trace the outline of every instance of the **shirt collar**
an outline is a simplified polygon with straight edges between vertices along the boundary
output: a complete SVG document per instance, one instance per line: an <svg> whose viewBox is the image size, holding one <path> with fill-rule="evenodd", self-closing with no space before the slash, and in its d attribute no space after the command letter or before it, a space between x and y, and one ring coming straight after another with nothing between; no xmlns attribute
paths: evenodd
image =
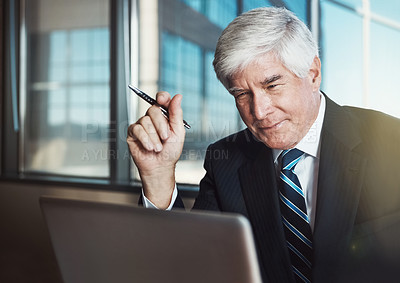
<svg viewBox="0 0 400 283"><path fill-rule="evenodd" d="M320 92L321 101L317 118L316 119L311 127L305 136L295 147L296 148L304 152L309 155L319 159L320 151L320 140L326 106L326 101L324 96ZM279 149L272 149L273 159L276 164L278 158L283 150Z"/></svg>

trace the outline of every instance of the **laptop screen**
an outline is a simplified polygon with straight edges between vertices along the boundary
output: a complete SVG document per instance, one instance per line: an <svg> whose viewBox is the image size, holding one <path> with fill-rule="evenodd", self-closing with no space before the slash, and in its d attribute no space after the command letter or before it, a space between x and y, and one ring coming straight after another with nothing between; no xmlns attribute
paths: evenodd
<svg viewBox="0 0 400 283"><path fill-rule="evenodd" d="M49 197L41 197L40 204L47 224L55 254L65 283L90 282L137 282L152 283L167 282L232 283L261 282L256 253L249 221L241 215L201 212L167 211L147 209L133 205L124 205Z"/></svg>

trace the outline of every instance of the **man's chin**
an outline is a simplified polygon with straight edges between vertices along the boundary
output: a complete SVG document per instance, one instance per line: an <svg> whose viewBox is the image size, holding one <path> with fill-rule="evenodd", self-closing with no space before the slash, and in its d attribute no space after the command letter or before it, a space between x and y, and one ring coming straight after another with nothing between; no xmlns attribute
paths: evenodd
<svg viewBox="0 0 400 283"><path fill-rule="evenodd" d="M283 138L279 139L275 138L270 138L263 136L256 136L257 139L262 142L267 146L272 149L286 150L287 149L293 148L297 143L292 141L289 141Z"/></svg>

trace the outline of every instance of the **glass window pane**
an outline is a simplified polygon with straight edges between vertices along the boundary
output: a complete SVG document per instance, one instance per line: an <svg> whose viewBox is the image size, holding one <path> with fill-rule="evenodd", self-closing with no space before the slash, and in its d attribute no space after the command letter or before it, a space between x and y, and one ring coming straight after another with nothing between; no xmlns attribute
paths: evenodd
<svg viewBox="0 0 400 283"><path fill-rule="evenodd" d="M219 27L224 28L236 17L238 12L237 1L225 0L221 0L219 1L205 1L206 5L206 15L210 20L212 22L218 25Z"/></svg>
<svg viewBox="0 0 400 283"><path fill-rule="evenodd" d="M218 81L212 68L213 49L222 30L228 23L236 17L238 12L237 1L180 0L174 4L175 9L161 13L161 23L159 50L159 77L154 80L158 82L157 89L168 91L173 95L179 93L183 95L182 106L185 120L193 127L187 131L182 157L177 166L177 181L183 183L198 184L204 173L202 166L206 149L209 143L218 139L239 129L239 116L232 98ZM144 84L149 80L140 79ZM184 19L192 22L187 24ZM147 74L141 73L142 78ZM202 31L199 27L206 27ZM141 49L148 51L147 47ZM143 31L142 36L147 36ZM188 5L192 9L187 9ZM181 19L176 21L171 19ZM149 88L147 84L143 86Z"/></svg>
<svg viewBox="0 0 400 283"><path fill-rule="evenodd" d="M209 1L211 0L180 0L194 9L198 12L204 15L212 22L222 28L224 28L236 17L238 12L237 1L227 0Z"/></svg>
<svg viewBox="0 0 400 283"><path fill-rule="evenodd" d="M161 66L161 73L160 88L170 92L172 95L178 93L183 94L182 106L185 113L185 119L189 124L194 126L196 122L201 120L201 109L197 106L201 104L202 95L201 90L202 56L200 47L178 36L169 34L165 32L162 37L163 38L162 45L163 54L162 55L163 60ZM201 127L194 127L190 134L201 135Z"/></svg>
<svg viewBox="0 0 400 283"><path fill-rule="evenodd" d="M371 46L370 71L369 75L370 79L370 85L369 105L376 109L398 117L400 117L400 98L397 84L398 74L398 66L400 66L400 55L399 51L400 41L400 30L396 30L392 28L371 22L371 33L370 42Z"/></svg>
<svg viewBox="0 0 400 283"><path fill-rule="evenodd" d="M357 1L339 1L351 5L350 9L335 1L323 1L321 6L322 14L321 20L322 32L322 43L323 89L333 98L340 103L375 109L396 116L400 116L400 109L397 105L399 100L394 83L396 79L397 67L400 63L400 57L398 53L398 47L400 43L400 24L397 20L400 9L398 1L369 1L370 5L362 6L362 0ZM368 13L362 9L368 8L372 9Z"/></svg>
<svg viewBox="0 0 400 283"><path fill-rule="evenodd" d="M280 6L284 6L288 9L295 13L303 22L307 23L308 21L307 15L308 13L308 2L310 1L304 0L287 0L283 1L279 1ZM262 0L243 0L243 12L245 12L255 8L273 6L274 1Z"/></svg>
<svg viewBox="0 0 400 283"><path fill-rule="evenodd" d="M197 11L201 13L203 12L204 2L203 0L181 0L182 2L191 7Z"/></svg>
<svg viewBox="0 0 400 283"><path fill-rule="evenodd" d="M321 89L329 96L337 102L341 104L346 104L362 106L363 80L363 50L362 27L362 18L351 11L340 6L324 1L321 5L321 21L322 35L321 42L322 68L323 68L322 75L323 77Z"/></svg>
<svg viewBox="0 0 400 283"><path fill-rule="evenodd" d="M370 0L370 8L373 13L386 18L390 20L396 21L398 27L400 24L400 1L396 0L388 0L382 1L374 0Z"/></svg>
<svg viewBox="0 0 400 283"><path fill-rule="evenodd" d="M207 130L205 134L207 135L207 140L212 141L218 140L224 137L240 128L244 128L244 124L242 123L240 118L237 114L237 110L235 105L235 101L233 97L223 86L217 79L213 69L212 62L214 58L214 54L211 52L207 52L206 57L206 87L205 91L206 97L206 106L205 104L206 112L205 120Z"/></svg>
<svg viewBox="0 0 400 283"><path fill-rule="evenodd" d="M212 66L215 45L223 29L237 16L241 9L247 10L258 7L272 5L266 0L245 0L241 1L223 0L182 0L168 1L168 5L163 1L147 0L141 2L140 40L141 44L139 64L139 87L150 94L155 94L157 90L164 90L169 92L173 95L179 93L183 95L182 103L184 119L193 127L186 132L186 137L182 156L177 165L176 175L177 181L183 183L198 184L204 173L202 166L207 146L211 143L245 127L240 118L233 98L217 79ZM301 1L301 4L292 4L292 8L304 14L308 7L301 7L308 1ZM140 104L138 113L142 114L146 112ZM238 6L241 2L243 7ZM158 45L153 44L158 41Z"/></svg>
<svg viewBox="0 0 400 283"><path fill-rule="evenodd" d="M285 3L286 8L296 14L296 16L300 18L303 22L307 24L308 20L307 16L308 12L308 7L307 2L310 2L306 0L286 0Z"/></svg>
<svg viewBox="0 0 400 283"><path fill-rule="evenodd" d="M25 116L23 149L24 155L24 171L91 177L109 177L108 150L108 133L110 113L110 72L110 54L109 18L109 1L105 0L56 1L48 0L26 1L27 61L26 111Z"/></svg>
<svg viewBox="0 0 400 283"><path fill-rule="evenodd" d="M363 7L363 0L335 0L335 2L336 2L352 8L357 8L359 9ZM325 1L329 1L327 0L322 0ZM330 1L333 2L334 2L334 1Z"/></svg>
<svg viewBox="0 0 400 283"><path fill-rule="evenodd" d="M271 1L265 0L243 0L243 12L245 12L255 8L261 7L272 6Z"/></svg>

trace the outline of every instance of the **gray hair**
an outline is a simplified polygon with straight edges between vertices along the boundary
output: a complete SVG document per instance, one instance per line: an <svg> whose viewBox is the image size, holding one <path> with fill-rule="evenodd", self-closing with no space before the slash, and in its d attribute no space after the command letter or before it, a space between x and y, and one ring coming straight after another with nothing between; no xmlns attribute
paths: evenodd
<svg viewBox="0 0 400 283"><path fill-rule="evenodd" d="M213 62L214 67L217 77L227 89L231 77L234 73L244 69L248 64L253 62L263 55L269 52L273 52L277 59L281 61L284 66L298 77L302 78L306 76L315 56L318 56L318 46L307 26L292 13L284 8L269 7L255 9L242 14L232 21L222 33L218 41Z"/></svg>

